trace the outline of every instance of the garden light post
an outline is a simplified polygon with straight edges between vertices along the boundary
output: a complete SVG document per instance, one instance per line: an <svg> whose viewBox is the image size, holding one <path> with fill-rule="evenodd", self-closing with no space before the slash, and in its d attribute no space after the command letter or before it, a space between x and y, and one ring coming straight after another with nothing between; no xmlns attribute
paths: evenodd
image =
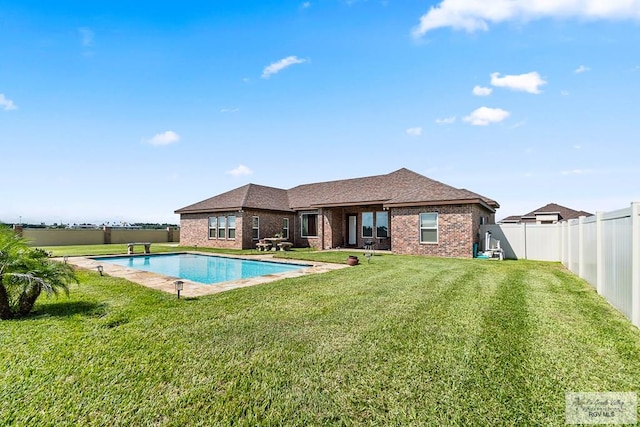
<svg viewBox="0 0 640 427"><path fill-rule="evenodd" d="M103 266L101 265L99 265L96 267L98 272L99 272L100 276L103 276Z"/></svg>
<svg viewBox="0 0 640 427"><path fill-rule="evenodd" d="M176 290L178 299L180 299L180 293L183 289L183 284L184 282L180 280L178 280L174 282L175 290Z"/></svg>

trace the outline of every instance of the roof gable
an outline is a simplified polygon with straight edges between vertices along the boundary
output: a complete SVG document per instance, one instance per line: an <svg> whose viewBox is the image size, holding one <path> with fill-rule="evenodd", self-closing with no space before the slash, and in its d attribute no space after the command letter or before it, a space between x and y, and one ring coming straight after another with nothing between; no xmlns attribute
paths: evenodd
<svg viewBox="0 0 640 427"><path fill-rule="evenodd" d="M175 213L188 213L205 212L229 210L238 210L246 208L250 208L286 211L290 210L286 190L253 184L248 184L243 186L176 210Z"/></svg>

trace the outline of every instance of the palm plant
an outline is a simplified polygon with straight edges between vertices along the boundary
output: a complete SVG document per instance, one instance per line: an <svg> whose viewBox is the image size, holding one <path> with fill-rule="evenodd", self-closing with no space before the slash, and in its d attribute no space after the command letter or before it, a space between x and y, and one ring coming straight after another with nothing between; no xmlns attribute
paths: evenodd
<svg viewBox="0 0 640 427"><path fill-rule="evenodd" d="M25 240L15 235L14 231L0 226L0 320L24 317L30 313L37 299L43 291L49 295L57 295L61 290L68 294L68 284L72 282L78 282L74 270L70 265L50 260L44 251L28 247Z"/></svg>

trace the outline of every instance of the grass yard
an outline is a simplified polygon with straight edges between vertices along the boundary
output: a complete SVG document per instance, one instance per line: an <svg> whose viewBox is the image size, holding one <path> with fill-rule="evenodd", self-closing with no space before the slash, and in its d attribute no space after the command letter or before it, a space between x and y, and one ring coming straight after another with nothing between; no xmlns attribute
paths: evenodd
<svg viewBox="0 0 640 427"><path fill-rule="evenodd" d="M640 391L640 332L582 281L558 264L540 262L460 260L385 255L374 257L371 263L320 275L300 277L193 299L176 300L175 296L151 290L123 280L81 271L81 285L72 287L70 298L41 299L30 319L0 322L0 425L167 426L208 425L564 425L565 391ZM283 253L280 255L344 262L345 253Z"/></svg>

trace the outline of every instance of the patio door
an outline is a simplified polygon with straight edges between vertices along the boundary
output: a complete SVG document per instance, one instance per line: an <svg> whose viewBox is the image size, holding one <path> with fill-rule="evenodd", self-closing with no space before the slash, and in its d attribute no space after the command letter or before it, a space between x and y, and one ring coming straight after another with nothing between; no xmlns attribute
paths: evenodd
<svg viewBox="0 0 640 427"><path fill-rule="evenodd" d="M349 215L348 218L348 245L356 245L357 243L357 216L355 215Z"/></svg>

